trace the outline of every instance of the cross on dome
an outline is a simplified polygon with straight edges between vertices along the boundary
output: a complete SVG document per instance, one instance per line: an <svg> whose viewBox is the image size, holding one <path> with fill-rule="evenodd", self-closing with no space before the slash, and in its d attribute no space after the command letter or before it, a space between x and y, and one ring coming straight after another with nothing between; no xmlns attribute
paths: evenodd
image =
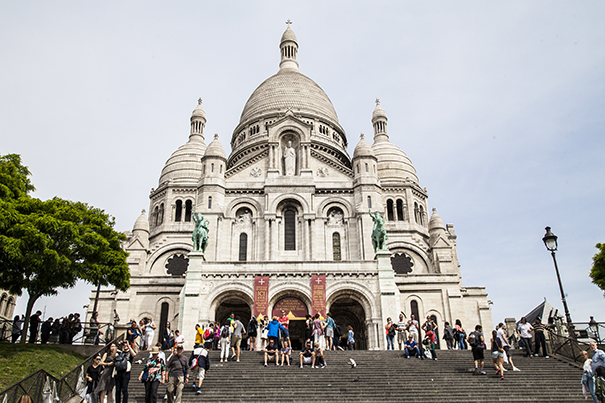
<svg viewBox="0 0 605 403"><path fill-rule="evenodd" d="M201 96L198 100L198 105L201 105L202 104L202 100Z"/></svg>
<svg viewBox="0 0 605 403"><path fill-rule="evenodd" d="M286 23L289 27L292 23L292 22L289 18L286 22Z"/></svg>
<svg viewBox="0 0 605 403"><path fill-rule="evenodd" d="M363 132L360 134L360 138L363 139L364 139L364 135L365 136Z"/></svg>

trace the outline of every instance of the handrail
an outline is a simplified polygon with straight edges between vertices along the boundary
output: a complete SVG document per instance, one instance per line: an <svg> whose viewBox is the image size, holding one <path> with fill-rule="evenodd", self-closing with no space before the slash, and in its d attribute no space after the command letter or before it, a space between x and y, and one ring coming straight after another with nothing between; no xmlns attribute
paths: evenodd
<svg viewBox="0 0 605 403"><path fill-rule="evenodd" d="M82 329L73 335L69 343L60 343L60 337L61 329L59 329L59 333L51 334L47 344L76 344L97 345L101 343L106 343L113 339L115 325L108 323L80 322ZM12 341L13 320L5 319L0 319L0 341ZM41 327L44 322L41 322L38 327L36 343L41 343ZM28 337L29 329L22 328L20 332L19 338L24 337ZM20 326L23 326L22 321Z"/></svg>
<svg viewBox="0 0 605 403"><path fill-rule="evenodd" d="M550 346L551 355L556 355L564 358L582 367L583 360L582 351L590 351L589 344L570 337L564 336L559 334L552 329L548 329L549 336L548 338L548 342Z"/></svg>
<svg viewBox="0 0 605 403"><path fill-rule="evenodd" d="M64 402L81 393L83 391L78 390L78 383L84 380L82 375L84 370L91 362L96 355L101 355L107 351L112 343L116 343L124 339L125 334L122 334L115 338L79 364L75 368L59 379L41 369L31 374L2 391L0 391L0 402L5 403L16 403L19 398L24 395L31 397L34 402L42 402L44 399L44 393L53 395L52 397ZM48 388L45 387L48 382ZM50 387L50 391L46 390Z"/></svg>

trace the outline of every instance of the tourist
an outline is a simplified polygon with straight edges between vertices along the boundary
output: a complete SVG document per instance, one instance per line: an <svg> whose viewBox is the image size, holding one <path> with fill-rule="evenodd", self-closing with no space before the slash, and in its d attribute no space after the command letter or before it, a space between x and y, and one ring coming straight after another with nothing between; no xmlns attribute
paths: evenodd
<svg viewBox="0 0 605 403"><path fill-rule="evenodd" d="M410 359L410 355L417 355L415 356L419 359L423 358L421 356L420 350L417 343L414 339L414 337L411 333L408 335L408 339L405 343L404 346L404 350L406 358Z"/></svg>
<svg viewBox="0 0 605 403"><path fill-rule="evenodd" d="M323 334L323 326L322 322L320 318L320 314L316 313L314 317L313 324L313 343L320 342L320 341Z"/></svg>
<svg viewBox="0 0 605 403"><path fill-rule="evenodd" d="M292 350L287 341L283 341L281 351L281 366L283 366L284 362L285 360L287 364L289 366L290 366L291 352Z"/></svg>
<svg viewBox="0 0 605 403"><path fill-rule="evenodd" d="M428 330L430 331L426 332L425 337L423 341L423 345L426 346L427 350L429 350L431 357L426 356L428 357L426 358L432 358L433 360L437 360L436 351L435 338L436 338L435 334L432 330Z"/></svg>
<svg viewBox="0 0 605 403"><path fill-rule="evenodd" d="M70 337L71 323L73 316L73 314L69 314L68 317L63 317L62 319L61 326L59 334L59 344L68 344L69 338Z"/></svg>
<svg viewBox="0 0 605 403"><path fill-rule="evenodd" d="M212 344L212 349L215 350L219 350L219 346L220 336L221 330L219 322L216 322L214 325L213 339Z"/></svg>
<svg viewBox="0 0 605 403"><path fill-rule="evenodd" d="M140 329L141 335L140 346L140 350L143 351L147 350L152 347L147 345L146 344L145 330L146 318L144 318L139 321L138 328Z"/></svg>
<svg viewBox="0 0 605 403"><path fill-rule="evenodd" d="M196 347L193 351L191 356L189 360L189 366L191 369L191 376L193 380L193 389L196 390L196 394L201 394L201 387L206 374L210 367L210 362L207 349L200 347Z"/></svg>
<svg viewBox="0 0 605 403"><path fill-rule="evenodd" d="M270 338L268 342L268 344L264 350L264 365L266 368L268 360L271 359L275 360L276 366L279 365L279 351L274 339Z"/></svg>
<svg viewBox="0 0 605 403"><path fill-rule="evenodd" d="M526 317L522 317L520 322L517 327L517 330L524 345L526 352L527 358L532 356L531 346L531 342L532 336L530 332L533 331L533 327L526 321Z"/></svg>
<svg viewBox="0 0 605 403"><path fill-rule="evenodd" d="M418 332L419 324L414 315L410 315L410 319L408 322L407 329L408 333L412 335L415 342L418 343L419 341L419 336Z"/></svg>
<svg viewBox="0 0 605 403"><path fill-rule="evenodd" d="M538 353L541 347L544 358L549 358L546 348L546 342L544 332L548 326L543 324L540 317L538 317L535 322L532 326L534 330L535 342L534 357L538 357Z"/></svg>
<svg viewBox="0 0 605 403"><path fill-rule="evenodd" d="M151 357L147 362L143 370L139 376L139 381L142 381L145 375L145 403L157 403L159 383L164 384L165 380L165 361L159 357L160 348L156 346L151 349Z"/></svg>
<svg viewBox="0 0 605 403"><path fill-rule="evenodd" d="M585 399L588 391L591 395L595 403L600 403L595 393L595 385L594 374L592 371L592 362L587 351L582 351L582 356L584 361L583 368L583 373L581 382L583 386Z"/></svg>
<svg viewBox="0 0 605 403"><path fill-rule="evenodd" d="M427 315L426 320L422 325L421 327L424 332L432 331L436 334L437 329L437 325L436 324L430 316L428 316Z"/></svg>
<svg viewBox="0 0 605 403"><path fill-rule="evenodd" d="M90 338L92 340L94 345L98 345L100 339L99 334L103 334L102 333L99 328L98 313L99 312L93 312L89 321L90 325L89 324Z"/></svg>
<svg viewBox="0 0 605 403"><path fill-rule="evenodd" d="M204 330L202 338L203 342L203 347L208 350L212 348L212 344L214 337L214 325L213 323L209 323L208 327Z"/></svg>
<svg viewBox="0 0 605 403"><path fill-rule="evenodd" d="M334 333L333 342L334 350L339 350L344 351L344 349L340 346L341 342L341 338L343 337L343 332L341 326L337 324L335 324L334 329Z"/></svg>
<svg viewBox="0 0 605 403"><path fill-rule="evenodd" d="M126 338L129 343L131 348L134 349L135 345L136 338L137 338L141 335L138 329L136 321L133 319L131 319L130 324L131 326L127 329L127 333Z"/></svg>
<svg viewBox="0 0 605 403"><path fill-rule="evenodd" d="M458 349L462 350L466 349L465 338L466 340L466 334L459 319L455 319L455 335L458 348Z"/></svg>
<svg viewBox="0 0 605 403"><path fill-rule="evenodd" d="M20 315L16 315L13 320L12 332L11 335L12 339L12 343L16 343L17 340L22 333L22 328L24 321L23 319L18 316Z"/></svg>
<svg viewBox="0 0 605 403"><path fill-rule="evenodd" d="M42 313L39 309L35 314L30 317L29 326L29 343L35 343L37 340L39 325L41 321L40 317Z"/></svg>
<svg viewBox="0 0 605 403"><path fill-rule="evenodd" d="M94 393L99 393L99 402L103 403L106 395L107 397L107 403L111 403L113 400L113 390L115 383L113 376L114 362L117 352L117 346L112 342L109 347L109 351L103 354L100 364L104 368Z"/></svg>
<svg viewBox="0 0 605 403"><path fill-rule="evenodd" d="M162 350L170 350L173 348L173 344L171 344L171 334L172 334L170 326L170 322L166 322L166 323L165 327L161 329L160 339L162 344Z"/></svg>
<svg viewBox="0 0 605 403"><path fill-rule="evenodd" d="M61 325L60 319L58 318L56 319L55 319L51 327L51 335L49 339L49 343L52 344L57 344L59 340L59 336Z"/></svg>
<svg viewBox="0 0 605 403"><path fill-rule="evenodd" d="M230 321L227 320L222 328L220 332L220 339L219 343L221 352L220 353L220 361L221 363L225 362L226 363L228 359L229 349L229 341L231 334L230 325ZM201 347L201 344L196 343L196 347Z"/></svg>
<svg viewBox="0 0 605 403"><path fill-rule="evenodd" d="M492 333L491 346L493 363L497 369L496 376L499 372L502 380L504 379L503 357L504 355L503 342L498 338L496 330L493 330Z"/></svg>
<svg viewBox="0 0 605 403"><path fill-rule="evenodd" d="M261 334L261 341L262 347L261 345L261 349L263 352L267 344L268 338L268 330L267 325L268 327L269 320L267 315L266 315L261 318L260 322Z"/></svg>
<svg viewBox="0 0 605 403"><path fill-rule="evenodd" d="M68 343L72 345L74 337L81 331L82 331L82 326L79 313L74 313L73 316L70 329Z"/></svg>
<svg viewBox="0 0 605 403"><path fill-rule="evenodd" d="M183 336L178 329L174 331L174 335L172 337L171 343L176 347L180 346L184 346L185 340L184 334Z"/></svg>
<svg viewBox="0 0 605 403"><path fill-rule="evenodd" d="M52 329L53 319L51 316L50 318L43 323L41 327L41 344L46 344L49 340Z"/></svg>
<svg viewBox="0 0 605 403"><path fill-rule="evenodd" d="M405 342L406 338L406 333L407 323L405 322L403 313L399 313L399 321L396 326L397 337L398 347L399 345L399 350L402 350L402 347Z"/></svg>
<svg viewBox="0 0 605 403"><path fill-rule="evenodd" d="M157 342L155 347L157 347L159 351L158 356L158 357L162 359L165 364L166 362L166 357L165 352L161 350L161 342ZM148 357L148 359L152 359L153 358L153 354L150 350Z"/></svg>
<svg viewBox="0 0 605 403"><path fill-rule="evenodd" d="M155 332L156 326L151 317L147 317L145 323L144 328L142 328L145 340L145 344L148 348L152 345L155 334Z"/></svg>
<svg viewBox="0 0 605 403"><path fill-rule="evenodd" d="M497 332L498 336L502 342L505 353L505 362L508 361L514 371L521 371L514 364L512 357L509 352L511 347L506 336L506 332L504 323L499 323L497 327Z"/></svg>
<svg viewBox="0 0 605 403"><path fill-rule="evenodd" d="M97 355L93 357L92 364L87 368L85 377L87 381L87 386L85 395L85 399L87 403L98 403L98 395L95 391L99 381L103 368L104 367L100 366L101 356Z"/></svg>
<svg viewBox="0 0 605 403"><path fill-rule="evenodd" d="M128 403L128 389L131 373L130 374L135 355L136 355L130 344L127 340L121 341L121 351L116 355L116 359L114 361L115 371L114 375L115 387L115 397L116 403ZM126 364L126 368L120 363L123 359Z"/></svg>
<svg viewBox="0 0 605 403"><path fill-rule="evenodd" d="M315 360L315 364L314 366L317 367L325 368L326 366L324 351L323 348L322 350L319 343L315 343L314 346ZM312 367L313 368L313 364Z"/></svg>
<svg viewBox="0 0 605 403"><path fill-rule="evenodd" d="M286 315L285 309L284 311L282 308L280 317L278 320L282 326L286 329L288 329L289 325L289 319Z"/></svg>
<svg viewBox="0 0 605 403"><path fill-rule="evenodd" d="M176 349L176 354L173 354L166 363L166 370L168 377L167 391L168 399L168 403L181 403L182 393L184 386L188 383L189 375L188 373L189 367L188 359L183 356L183 346L178 346Z"/></svg>
<svg viewBox="0 0 605 403"><path fill-rule="evenodd" d="M593 352L591 357L592 361L591 366L593 374L596 374L596 369L600 366L604 366L605 368L605 354L602 350L598 349L598 346L596 342L590 342L589 346L590 346L591 351Z"/></svg>
<svg viewBox="0 0 605 403"><path fill-rule="evenodd" d="M475 374L487 375L484 369L484 357L485 341L484 337L482 333L482 325L476 325L474 332L469 333L469 344L472 350L473 357L475 368Z"/></svg>
<svg viewBox="0 0 605 403"><path fill-rule="evenodd" d="M245 328L241 321L238 315L232 323L233 325L233 333L231 337L231 345L232 355L231 359L236 358L236 362L240 362L241 344L243 336L246 332Z"/></svg>
<svg viewBox="0 0 605 403"><path fill-rule="evenodd" d="M449 322L445 322L444 325L444 333L443 338L446 342L446 343L448 350L450 350L454 348L454 329L450 326Z"/></svg>
<svg viewBox="0 0 605 403"><path fill-rule="evenodd" d="M350 350L355 350L355 344L353 328L350 324L347 328L348 328L347 335L347 349Z"/></svg>
<svg viewBox="0 0 605 403"><path fill-rule="evenodd" d="M307 314L305 317L305 334L304 336L305 342L312 339L313 335L313 320L311 316L312 315Z"/></svg>
<svg viewBox="0 0 605 403"><path fill-rule="evenodd" d="M386 350L394 350L394 339L396 331L392 320L389 316L387 319L387 324L385 325L386 333L386 337L387 345Z"/></svg>
<svg viewBox="0 0 605 403"><path fill-rule="evenodd" d="M331 313L327 313L327 317L325 329L325 336L326 350L334 350L333 343L334 331L335 323L332 317Z"/></svg>
<svg viewBox="0 0 605 403"><path fill-rule="evenodd" d="M305 345L299 354L300 364L300 368L303 368L303 365L308 365L310 364L313 368L315 364L315 353L310 340L309 340L305 342Z"/></svg>
<svg viewBox="0 0 605 403"><path fill-rule="evenodd" d="M195 327L195 331L194 348L201 347L203 346L204 340L203 334L204 334L203 328L198 324L196 324Z"/></svg>
<svg viewBox="0 0 605 403"><path fill-rule="evenodd" d="M597 398L601 403L605 402L605 367L600 366L596 368L595 377L595 394Z"/></svg>
<svg viewBox="0 0 605 403"><path fill-rule="evenodd" d="M277 316L273 316L272 321L267 324L268 335L268 339L270 340L274 340L274 343L277 348L279 348L279 331L284 331L285 329L278 320Z"/></svg>
<svg viewBox="0 0 605 403"><path fill-rule="evenodd" d="M249 350L254 351L256 351L256 342L258 327L258 323L257 319L253 314L247 325L247 331L246 329L249 339Z"/></svg>

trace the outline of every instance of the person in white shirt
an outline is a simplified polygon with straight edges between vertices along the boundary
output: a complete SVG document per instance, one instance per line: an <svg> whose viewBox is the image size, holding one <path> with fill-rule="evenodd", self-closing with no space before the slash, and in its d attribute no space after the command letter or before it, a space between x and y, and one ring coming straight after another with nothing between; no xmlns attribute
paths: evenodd
<svg viewBox="0 0 605 403"><path fill-rule="evenodd" d="M517 327L517 331L518 331L520 336L524 343L526 351L526 356L531 357L532 355L531 346L531 342L532 336L530 332L533 330L533 327L527 322L525 317L522 317L520 322Z"/></svg>
<svg viewBox="0 0 605 403"><path fill-rule="evenodd" d="M505 327L504 323L499 323L497 327L497 336L502 342L504 351L506 352L505 356L508 361L508 362L512 367L513 371L520 371L514 364L511 356L509 352L509 351L511 347L506 336Z"/></svg>
<svg viewBox="0 0 605 403"><path fill-rule="evenodd" d="M184 336L180 334L179 330L176 330L175 333L175 347L182 346L184 346L185 340Z"/></svg>

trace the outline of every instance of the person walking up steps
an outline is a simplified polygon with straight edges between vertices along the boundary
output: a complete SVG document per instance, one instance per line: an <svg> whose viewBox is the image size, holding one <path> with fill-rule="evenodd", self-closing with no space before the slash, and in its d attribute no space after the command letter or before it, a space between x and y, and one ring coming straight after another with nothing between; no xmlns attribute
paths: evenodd
<svg viewBox="0 0 605 403"><path fill-rule="evenodd" d="M475 374L487 375L484 369L484 356L485 342L484 337L482 333L482 325L475 325L475 331L470 333L468 339L468 343L472 350L475 368Z"/></svg>
<svg viewBox="0 0 605 403"><path fill-rule="evenodd" d="M220 334L220 339L219 343L221 351L220 354L220 363L226 363L228 359L229 349L229 339L231 334L230 327L230 322L227 320L221 329Z"/></svg>

